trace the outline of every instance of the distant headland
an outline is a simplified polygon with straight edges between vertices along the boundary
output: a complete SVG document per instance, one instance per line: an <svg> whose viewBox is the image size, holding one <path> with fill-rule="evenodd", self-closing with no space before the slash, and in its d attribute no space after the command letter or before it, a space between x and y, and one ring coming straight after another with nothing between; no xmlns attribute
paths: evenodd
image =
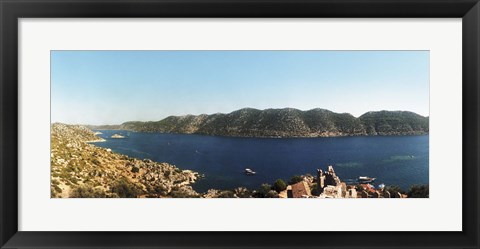
<svg viewBox="0 0 480 249"><path fill-rule="evenodd" d="M306 111L290 108L261 110L250 108L244 108L227 114L219 113L209 115L205 114L197 115L171 116L161 120L144 122L136 121L131 121L118 125L87 126L92 129L114 129L147 132L188 134L210 135L240 137L277 137L281 138L296 137L329 137L352 136L399 135L424 135L429 133L429 118L412 112L404 111L380 111L368 112L357 118L348 113L337 113L324 109L317 108Z"/></svg>

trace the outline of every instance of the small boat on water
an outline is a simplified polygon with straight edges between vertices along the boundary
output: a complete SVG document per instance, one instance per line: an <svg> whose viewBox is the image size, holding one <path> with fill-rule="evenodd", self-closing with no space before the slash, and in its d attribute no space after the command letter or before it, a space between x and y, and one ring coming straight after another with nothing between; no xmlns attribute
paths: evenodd
<svg viewBox="0 0 480 249"><path fill-rule="evenodd" d="M358 182L361 183L370 183L374 182L376 178L373 178L365 176L359 176L358 178Z"/></svg>
<svg viewBox="0 0 480 249"><path fill-rule="evenodd" d="M245 174L248 175L255 175L256 173L256 172L248 168L245 169Z"/></svg>

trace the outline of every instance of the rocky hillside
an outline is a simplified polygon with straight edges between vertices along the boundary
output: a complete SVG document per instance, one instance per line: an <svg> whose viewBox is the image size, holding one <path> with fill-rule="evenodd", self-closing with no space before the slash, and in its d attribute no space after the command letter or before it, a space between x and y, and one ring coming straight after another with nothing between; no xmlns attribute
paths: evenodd
<svg viewBox="0 0 480 249"><path fill-rule="evenodd" d="M248 137L321 137L344 136L379 135L411 135L428 134L429 128L428 118L411 112L391 111L369 112L357 118L347 113L336 113L323 109L314 109L306 111L291 108L258 110L250 108L245 108L226 114L171 116L156 122L125 122L118 129L147 132L176 133Z"/></svg>
<svg viewBox="0 0 480 249"><path fill-rule="evenodd" d="M380 111L378 112L370 112L366 113L359 117L364 127L367 134L372 135L385 135L408 134L427 134L429 131L429 121L428 117L424 117L417 114L411 112L399 111L392 112L386 111Z"/></svg>
<svg viewBox="0 0 480 249"><path fill-rule="evenodd" d="M86 127L80 126L60 124L56 123L51 126L51 197L76 198L121 197L125 198L144 197L200 197L190 186L197 178L198 174L188 170L181 170L172 165L165 163L158 163L147 159L141 160L111 152L111 150L98 147L88 142L101 142L102 140Z"/></svg>

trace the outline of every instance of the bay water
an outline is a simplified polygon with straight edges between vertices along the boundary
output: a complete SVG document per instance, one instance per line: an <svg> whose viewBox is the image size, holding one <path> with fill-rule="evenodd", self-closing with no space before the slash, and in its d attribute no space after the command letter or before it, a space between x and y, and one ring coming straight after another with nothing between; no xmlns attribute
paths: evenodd
<svg viewBox="0 0 480 249"><path fill-rule="evenodd" d="M166 162L174 165L181 169L189 169L198 172L205 176L193 184L193 188L199 192L204 192L211 188L218 189L232 189L238 187L246 187L250 189L259 188L262 183L272 183L277 179L283 179L287 182L292 176L307 174L315 175L316 169L326 169L331 164L342 181L351 182L361 176L377 177L375 184L397 185L406 190L414 184L429 184L429 135L417 136L375 136L320 138L245 138L180 134L147 133L116 130L100 130L102 138L106 139L106 142L95 143L96 146L108 148L115 152L141 159L149 159L159 162ZM257 173L252 176L244 175L245 168L250 168ZM115 139L110 137L114 134L124 135L125 139Z"/></svg>

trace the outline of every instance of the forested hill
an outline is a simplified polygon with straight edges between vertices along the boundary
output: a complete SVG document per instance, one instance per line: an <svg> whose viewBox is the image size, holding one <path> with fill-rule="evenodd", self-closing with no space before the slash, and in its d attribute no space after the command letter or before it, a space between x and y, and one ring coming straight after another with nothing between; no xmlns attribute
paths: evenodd
<svg viewBox="0 0 480 249"><path fill-rule="evenodd" d="M429 134L429 119L413 112L401 111L390 111L368 112L357 118L347 113L337 113L323 109L314 109L306 111L291 108L258 110L250 108L245 108L226 114L171 116L159 121L151 122L127 122L115 128L120 129L147 132L194 134L246 137L322 137L345 136L388 135L414 135Z"/></svg>

